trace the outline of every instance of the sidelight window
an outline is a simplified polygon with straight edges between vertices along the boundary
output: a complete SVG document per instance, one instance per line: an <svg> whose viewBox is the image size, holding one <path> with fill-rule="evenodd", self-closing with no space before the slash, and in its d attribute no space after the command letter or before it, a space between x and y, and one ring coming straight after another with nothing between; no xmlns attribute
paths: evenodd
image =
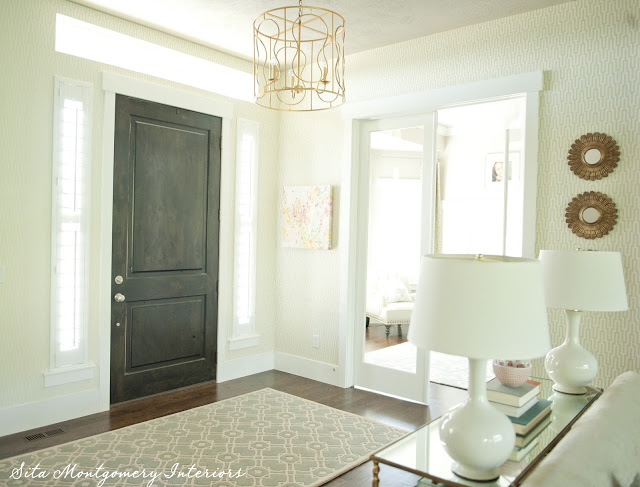
<svg viewBox="0 0 640 487"><path fill-rule="evenodd" d="M233 313L234 319L233 336L230 340L230 349L234 349L257 345L258 337L255 333L256 259L257 205L257 176L259 123L241 119L238 121L236 159L235 230Z"/></svg>
<svg viewBox="0 0 640 487"><path fill-rule="evenodd" d="M87 362L87 347L89 276L89 204L91 153L91 124L92 84L56 78L55 83L53 135L51 255L51 344L50 373L45 375L45 385L54 385L61 382L52 378L56 371L80 366Z"/></svg>

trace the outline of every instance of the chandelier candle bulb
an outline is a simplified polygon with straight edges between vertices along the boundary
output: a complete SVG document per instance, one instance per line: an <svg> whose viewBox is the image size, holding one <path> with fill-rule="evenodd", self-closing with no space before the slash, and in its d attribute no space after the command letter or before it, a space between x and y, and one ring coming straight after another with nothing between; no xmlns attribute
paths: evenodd
<svg viewBox="0 0 640 487"><path fill-rule="evenodd" d="M325 84L328 83L327 77L328 69L326 62L322 61L321 60L318 64L320 69L320 81Z"/></svg>
<svg viewBox="0 0 640 487"><path fill-rule="evenodd" d="M279 76L279 72L277 60L272 58L269 62L268 65L269 69L269 73L268 80L272 82L273 81L277 80Z"/></svg>

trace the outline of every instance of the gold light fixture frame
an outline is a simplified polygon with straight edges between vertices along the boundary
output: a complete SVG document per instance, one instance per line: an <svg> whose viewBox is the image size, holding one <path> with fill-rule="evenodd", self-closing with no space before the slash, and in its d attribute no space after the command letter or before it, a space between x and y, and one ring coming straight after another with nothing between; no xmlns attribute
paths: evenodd
<svg viewBox="0 0 640 487"><path fill-rule="evenodd" d="M333 11L319 7L303 6L300 0L298 6L281 7L264 12L254 20L254 95L257 104L267 108L286 111L314 111L330 109L342 105L345 100L344 69L345 64L344 51L345 22L342 16Z"/></svg>

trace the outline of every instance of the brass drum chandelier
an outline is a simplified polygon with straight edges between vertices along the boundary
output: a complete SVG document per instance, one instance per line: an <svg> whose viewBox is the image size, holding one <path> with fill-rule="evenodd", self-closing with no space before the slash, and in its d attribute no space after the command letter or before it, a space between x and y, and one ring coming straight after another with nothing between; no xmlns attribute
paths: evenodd
<svg viewBox="0 0 640 487"><path fill-rule="evenodd" d="M273 109L288 111L314 111L334 108L343 104L345 100L344 75L344 48L345 22L343 17L333 11L318 7L302 6L301 0L298 6L282 7L266 11L254 21L254 72L255 82L254 93L257 105Z"/></svg>

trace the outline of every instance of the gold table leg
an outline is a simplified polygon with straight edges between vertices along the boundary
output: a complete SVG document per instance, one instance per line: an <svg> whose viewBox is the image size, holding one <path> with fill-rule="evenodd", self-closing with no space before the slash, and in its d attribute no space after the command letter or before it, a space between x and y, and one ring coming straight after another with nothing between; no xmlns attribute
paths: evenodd
<svg viewBox="0 0 640 487"><path fill-rule="evenodd" d="M379 480L378 476L380 468L379 469L379 464L377 461L373 461L373 466L372 470L373 472L372 487L378 487L379 485Z"/></svg>

